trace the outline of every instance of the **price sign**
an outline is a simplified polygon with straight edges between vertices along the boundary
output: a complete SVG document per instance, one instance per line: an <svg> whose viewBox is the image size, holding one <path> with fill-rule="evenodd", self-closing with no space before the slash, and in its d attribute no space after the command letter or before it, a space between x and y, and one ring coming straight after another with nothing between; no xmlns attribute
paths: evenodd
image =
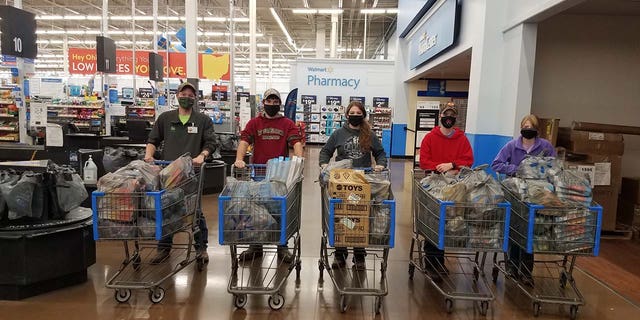
<svg viewBox="0 0 640 320"><path fill-rule="evenodd" d="M317 96L315 95L302 95L301 97L301 101L302 105L313 105L317 103Z"/></svg>
<svg viewBox="0 0 640 320"><path fill-rule="evenodd" d="M350 98L350 102L353 101L357 101L361 103L363 105L365 105L365 97L357 96L351 96Z"/></svg>
<svg viewBox="0 0 640 320"><path fill-rule="evenodd" d="M342 97L340 96L326 96L326 104L329 105L334 105L339 106L337 105L342 105Z"/></svg>
<svg viewBox="0 0 640 320"><path fill-rule="evenodd" d="M153 98L153 89L149 88L139 88L138 91L138 96L141 98Z"/></svg>
<svg viewBox="0 0 640 320"><path fill-rule="evenodd" d="M35 14L10 6L2 5L0 8L0 29L2 33L0 38L2 54L7 55L26 58L35 59L37 55L36 35L35 33L36 27Z"/></svg>
<svg viewBox="0 0 640 320"><path fill-rule="evenodd" d="M389 98L387 97L374 97L373 100L373 107L388 108L389 106Z"/></svg>

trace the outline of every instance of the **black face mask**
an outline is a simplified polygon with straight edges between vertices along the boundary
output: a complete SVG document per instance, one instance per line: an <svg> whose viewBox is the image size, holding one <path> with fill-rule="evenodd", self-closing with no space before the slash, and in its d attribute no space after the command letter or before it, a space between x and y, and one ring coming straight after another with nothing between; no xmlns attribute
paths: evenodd
<svg viewBox="0 0 640 320"><path fill-rule="evenodd" d="M192 108L195 102L195 99L190 97L180 97L178 98L179 106L185 109L189 109Z"/></svg>
<svg viewBox="0 0 640 320"><path fill-rule="evenodd" d="M362 124L364 120L364 116L362 115L349 115L348 118L348 122L353 126L358 126Z"/></svg>
<svg viewBox="0 0 640 320"><path fill-rule="evenodd" d="M440 122L441 120L441 124L443 127L448 129L453 127L455 125L456 121L456 117L452 116L444 116L446 117L441 117Z"/></svg>
<svg viewBox="0 0 640 320"><path fill-rule="evenodd" d="M280 110L280 105L264 105L264 110L267 115L271 117L273 117L278 114L278 113Z"/></svg>
<svg viewBox="0 0 640 320"><path fill-rule="evenodd" d="M523 137L526 139L531 139L535 138L538 134L538 132L536 129L530 128L522 128L520 134L521 132L522 137Z"/></svg>

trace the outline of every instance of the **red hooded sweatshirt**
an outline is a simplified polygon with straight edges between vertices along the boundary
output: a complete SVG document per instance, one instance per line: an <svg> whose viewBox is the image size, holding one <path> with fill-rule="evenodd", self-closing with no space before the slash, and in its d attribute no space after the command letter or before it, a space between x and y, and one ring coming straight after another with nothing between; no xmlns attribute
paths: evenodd
<svg viewBox="0 0 640 320"><path fill-rule="evenodd" d="M442 163L447 163L451 162L455 163L455 170L462 166L470 167L473 163L473 152L470 144L463 131L459 130L458 128L454 128L454 133L449 137L445 136L441 131L439 125L428 133L424 138L421 144L420 153L420 168L424 170L436 170L436 166Z"/></svg>

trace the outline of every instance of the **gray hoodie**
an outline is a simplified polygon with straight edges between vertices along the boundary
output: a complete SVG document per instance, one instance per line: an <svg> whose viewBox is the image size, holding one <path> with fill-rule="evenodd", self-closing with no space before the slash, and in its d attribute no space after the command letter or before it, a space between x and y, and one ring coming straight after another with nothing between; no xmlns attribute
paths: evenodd
<svg viewBox="0 0 640 320"><path fill-rule="evenodd" d="M370 152L363 152L360 147L359 140L360 129L350 129L347 124L345 126L335 131L329 138L327 142L321 150L319 154L319 165L328 163L337 148L336 161L347 159L353 159L353 167L363 168L367 167L371 167L371 153L375 157L377 165L381 165L386 167L387 163L386 154L377 136L372 131L372 144Z"/></svg>

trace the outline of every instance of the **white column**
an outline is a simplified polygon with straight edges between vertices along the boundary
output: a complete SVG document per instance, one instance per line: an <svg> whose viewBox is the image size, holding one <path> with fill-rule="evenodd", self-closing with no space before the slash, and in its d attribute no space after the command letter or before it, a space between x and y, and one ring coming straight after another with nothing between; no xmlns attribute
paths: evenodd
<svg viewBox="0 0 640 320"><path fill-rule="evenodd" d="M229 0L229 44L230 42L229 51L229 68L230 72L229 87L230 95L229 100L232 106L231 110L235 110L236 92L235 88L234 71L235 49L235 39L234 32L235 34L234 12L234 4L235 0ZM233 123L235 124L235 120Z"/></svg>
<svg viewBox="0 0 640 320"><path fill-rule="evenodd" d="M101 26L102 36L107 37L108 35L108 0L103 0L102 9L102 19Z"/></svg>
<svg viewBox="0 0 640 320"><path fill-rule="evenodd" d="M323 21L318 21L316 25L316 58L325 58L326 36L326 31L325 22Z"/></svg>
<svg viewBox="0 0 640 320"><path fill-rule="evenodd" d="M135 25L135 21L132 17L132 65L133 87L135 93L137 89L136 72L136 46ZM134 17L136 13L135 10L135 0L131 0L131 16Z"/></svg>
<svg viewBox="0 0 640 320"><path fill-rule="evenodd" d="M268 58L268 86L270 89L273 85L272 82L273 76L272 78L273 70L273 47L272 49L273 44L273 40L271 36L269 38Z"/></svg>
<svg viewBox="0 0 640 320"><path fill-rule="evenodd" d="M153 37L152 37L154 52L157 53L158 49L157 38L158 28L157 24L158 10L158 0L153 0Z"/></svg>
<svg viewBox="0 0 640 320"><path fill-rule="evenodd" d="M367 51L367 43L368 19L368 14L365 13L364 18L364 27L363 46L363 53L362 55L363 59L366 59Z"/></svg>
<svg viewBox="0 0 640 320"><path fill-rule="evenodd" d="M338 18L338 14L332 14L331 17L331 25L330 46L330 58L335 58L336 56L337 38Z"/></svg>
<svg viewBox="0 0 640 320"><path fill-rule="evenodd" d="M185 25L186 31L186 50L187 78L199 78L198 64L197 21L198 0L185 0L185 17L186 21Z"/></svg>
<svg viewBox="0 0 640 320"><path fill-rule="evenodd" d="M533 23L525 23L517 26L504 33L504 60L505 66L510 66L503 69L502 82L502 92L501 103L505 120L512 119L511 123L508 122L504 125L511 125L506 130L510 129L514 136L520 131L520 120L526 115L530 113L532 101L532 94L534 78L535 60L537 41L537 24Z"/></svg>
<svg viewBox="0 0 640 320"><path fill-rule="evenodd" d="M69 75L69 66L68 43L68 35L65 34L63 37L63 55L64 73L65 75Z"/></svg>
<svg viewBox="0 0 640 320"><path fill-rule="evenodd" d="M256 56L256 21L257 17L256 6L256 0L250 0L249 4L250 20L249 30L250 36L250 46L249 50L250 56L250 95L257 95L256 84L256 62L255 64Z"/></svg>

